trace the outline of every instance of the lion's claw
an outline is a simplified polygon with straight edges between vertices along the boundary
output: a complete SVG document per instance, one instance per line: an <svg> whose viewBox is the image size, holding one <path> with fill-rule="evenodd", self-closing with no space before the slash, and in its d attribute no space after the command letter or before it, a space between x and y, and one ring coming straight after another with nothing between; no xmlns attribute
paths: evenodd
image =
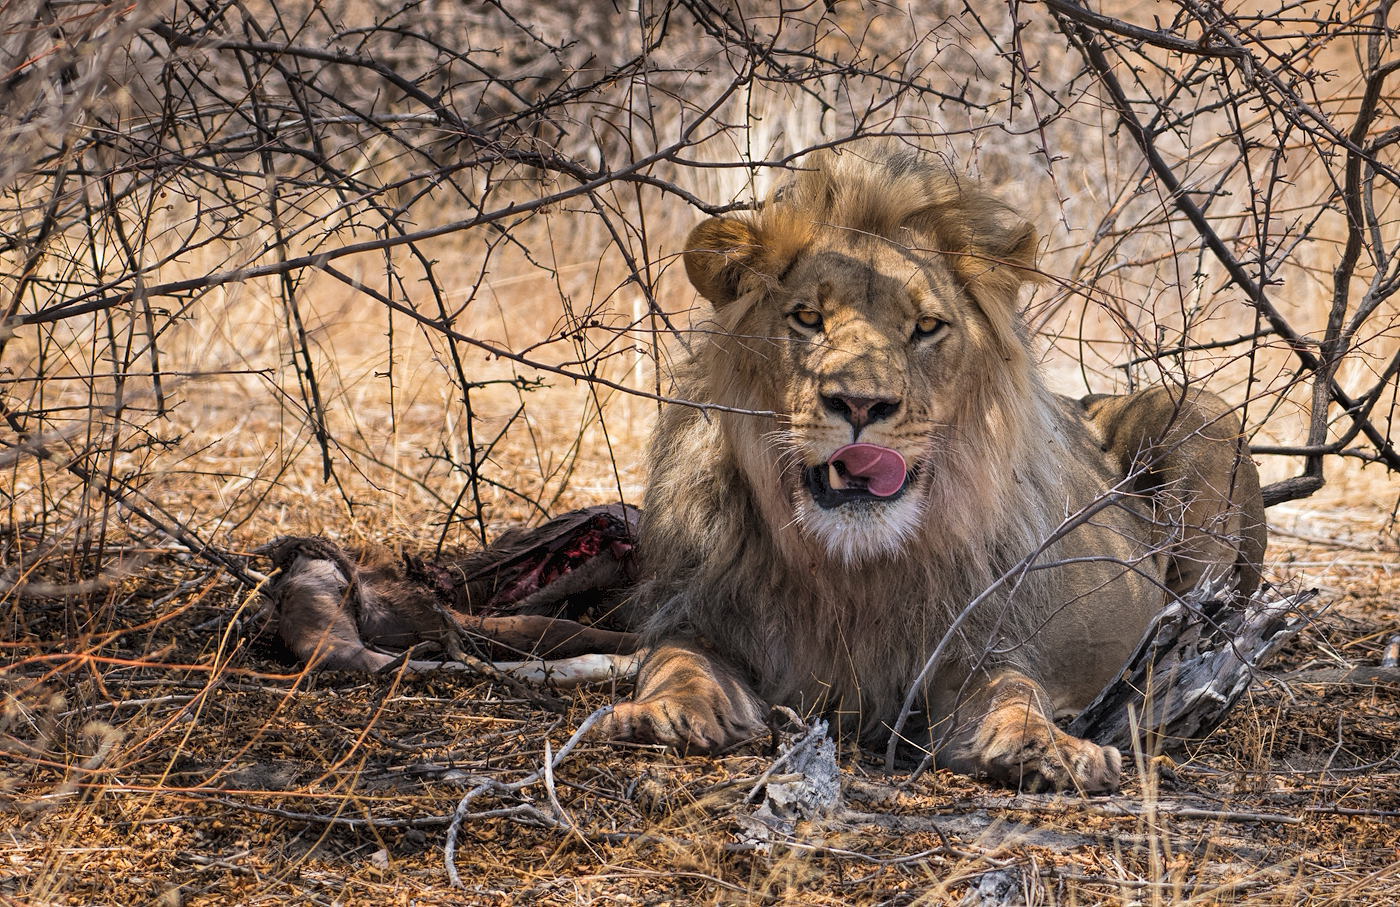
<svg viewBox="0 0 1400 907"><path fill-rule="evenodd" d="M723 719L711 712L704 714L691 714L677 703L664 698L645 702L626 702L618 703L600 731L612 739L666 745L674 748L683 754L713 754L752 736L752 729L730 727Z"/></svg>

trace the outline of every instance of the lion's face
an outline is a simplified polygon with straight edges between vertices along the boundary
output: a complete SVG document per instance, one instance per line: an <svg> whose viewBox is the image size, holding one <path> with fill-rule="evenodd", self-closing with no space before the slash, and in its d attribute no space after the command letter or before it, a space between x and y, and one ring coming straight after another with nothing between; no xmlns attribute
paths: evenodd
<svg viewBox="0 0 1400 907"><path fill-rule="evenodd" d="M1027 354L1015 325L1016 292L1034 253L1034 231L1006 208L976 197L986 210L960 212L951 204L917 206L877 228L803 209L800 181L796 198L785 198L753 220L714 218L694 230L685 262L693 283L716 304L723 354L711 360L730 371L712 384L715 396L780 412L779 427L752 445L776 468L794 522L841 560L852 563L901 552L940 505L940 483L964 482L977 471L955 461L978 458L978 447L996 446L998 426L1007 423L1006 399L1026 392ZM972 222L973 241L948 235ZM743 393L726 393L738 383ZM752 452L738 451L740 463Z"/></svg>
<svg viewBox="0 0 1400 907"><path fill-rule="evenodd" d="M816 241L760 305L770 336L782 338L788 420L785 444L792 466L785 471L796 517L803 528L848 562L900 550L921 523L937 459L931 455L957 420L969 353L985 347L989 328L941 260L876 237L843 235L841 231Z"/></svg>

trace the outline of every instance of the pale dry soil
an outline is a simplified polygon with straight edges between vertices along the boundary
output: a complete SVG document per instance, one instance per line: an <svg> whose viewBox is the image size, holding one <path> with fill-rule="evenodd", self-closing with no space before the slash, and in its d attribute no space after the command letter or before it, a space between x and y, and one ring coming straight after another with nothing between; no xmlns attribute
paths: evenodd
<svg viewBox="0 0 1400 907"><path fill-rule="evenodd" d="M1385 532L1350 532L1354 519L1295 520L1284 515L1290 535L1276 534L1270 558L1274 577L1320 587L1329 610L1298 636L1222 728L1168 765L1136 764L1117 796L1021 795L942 772L886 777L878 753L840 750L843 805L830 819L803 823L764 846L752 838L750 791L774 759L771 739L711 759L583 741L548 779L472 801L461 827L455 863L464 887L451 888L443 859L448 822L462 796L484 777L514 783L537 771L587 715L621 690L564 693L567 711L559 715L492 682L463 675L387 676L305 675L255 631L247 592L188 556L162 554L122 581L82 596L19 599L5 615L0 788L0 901L19 904L833 904L1157 904L1366 905L1400 903L1400 688L1308 680L1306 669L1378 664L1389 636L1399 631L1400 552Z"/></svg>

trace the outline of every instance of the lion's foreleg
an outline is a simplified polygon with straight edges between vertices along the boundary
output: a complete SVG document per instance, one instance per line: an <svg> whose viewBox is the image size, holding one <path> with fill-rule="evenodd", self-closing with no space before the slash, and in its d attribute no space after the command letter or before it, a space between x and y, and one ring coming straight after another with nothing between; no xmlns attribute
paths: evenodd
<svg viewBox="0 0 1400 907"><path fill-rule="evenodd" d="M1026 790L1075 789L1084 794L1110 793L1119 788L1121 760L1119 751L1068 735L1054 725L1048 696L1038 684L1021 674L1009 670L994 677L959 707L960 721L937 757L938 764L964 774L987 777Z"/></svg>
<svg viewBox="0 0 1400 907"><path fill-rule="evenodd" d="M696 649L674 644L657 647L642 665L633 699L619 703L598 732L614 739L668 745L689 753L713 753L763 732L768 709L733 670Z"/></svg>

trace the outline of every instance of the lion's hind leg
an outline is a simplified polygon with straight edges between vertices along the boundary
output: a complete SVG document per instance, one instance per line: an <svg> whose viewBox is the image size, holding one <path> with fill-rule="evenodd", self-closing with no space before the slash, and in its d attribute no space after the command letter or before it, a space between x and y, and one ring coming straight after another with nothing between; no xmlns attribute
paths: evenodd
<svg viewBox="0 0 1400 907"><path fill-rule="evenodd" d="M937 755L938 765L976 777L985 777L1028 791L1075 789L1084 795L1110 793L1119 789L1122 757L1117 750L1074 737L1058 729L1050 718L1049 699L1043 689L1024 675L1010 671L1000 674L978 690L959 709L960 720L946 744Z"/></svg>
<svg viewBox="0 0 1400 907"><path fill-rule="evenodd" d="M618 703L609 717L599 728L598 734L618 740L669 745L685 753L715 753L763 732L768 709L734 672L701 651L678 645L665 645L654 650L641 667L633 699Z"/></svg>
<svg viewBox="0 0 1400 907"><path fill-rule="evenodd" d="M1122 475L1137 474L1135 490L1152 498L1155 516L1168 554L1166 584L1179 595L1195 587L1205 577L1234 580L1236 590L1246 595L1257 588L1267 533L1258 473L1242 435L1239 419L1228 404L1208 392L1157 386L1131 395L1087 397L1081 402L1104 445L1104 451L1114 458Z"/></svg>

